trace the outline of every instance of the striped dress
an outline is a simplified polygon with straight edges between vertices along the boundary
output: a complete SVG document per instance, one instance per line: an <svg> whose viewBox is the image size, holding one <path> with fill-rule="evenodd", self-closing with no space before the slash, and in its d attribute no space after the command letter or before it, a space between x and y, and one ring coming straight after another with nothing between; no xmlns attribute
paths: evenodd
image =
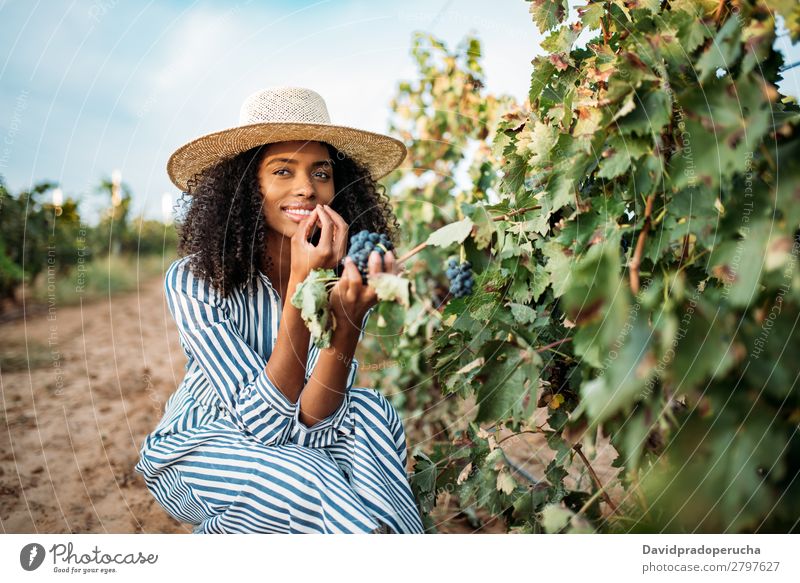
<svg viewBox="0 0 800 583"><path fill-rule="evenodd" d="M423 529L405 469L407 455L404 429L396 411L381 393L373 389L353 386L358 368L357 359L352 360L345 399L333 414L309 428L299 418L299 405L291 402L266 376L265 367L277 339L282 308L280 297L265 274L259 272L258 282L244 284L223 298L206 281L190 272L187 257L175 261L166 272L165 287L168 305L179 329L180 341L188 360L184 380L166 403L164 415L153 432L144 438L136 470L142 474L148 489L167 512L180 521L192 524L194 533L366 533L384 524L397 533L421 533ZM310 343L306 371L307 381L319 357L319 350ZM362 323L361 339L372 308Z"/></svg>

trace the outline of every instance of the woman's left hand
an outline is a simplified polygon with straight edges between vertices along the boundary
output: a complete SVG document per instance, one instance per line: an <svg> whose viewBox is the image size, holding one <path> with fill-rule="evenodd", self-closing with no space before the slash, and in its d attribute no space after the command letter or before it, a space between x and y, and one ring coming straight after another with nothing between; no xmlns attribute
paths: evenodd
<svg viewBox="0 0 800 583"><path fill-rule="evenodd" d="M350 257L346 257L343 271L341 277L331 290L330 301L331 309L337 321L337 326L349 326L355 329L360 330L363 319L369 309L378 303L376 290L367 284L362 283L362 277L355 263ZM395 258L391 251L387 251L384 256L383 266L379 252L372 251L368 260L368 275L373 276L383 273L397 273L397 266Z"/></svg>

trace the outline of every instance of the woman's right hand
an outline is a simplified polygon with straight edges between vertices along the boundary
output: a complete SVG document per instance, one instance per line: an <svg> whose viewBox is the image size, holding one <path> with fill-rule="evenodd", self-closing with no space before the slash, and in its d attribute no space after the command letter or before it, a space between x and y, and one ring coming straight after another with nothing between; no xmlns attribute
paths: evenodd
<svg viewBox="0 0 800 583"><path fill-rule="evenodd" d="M317 205L308 217L301 222L291 240L291 277L298 281L303 281L313 269L334 269L346 253L348 237L348 226L341 216L327 206ZM321 226L321 232L318 243L315 247L309 240L317 223Z"/></svg>

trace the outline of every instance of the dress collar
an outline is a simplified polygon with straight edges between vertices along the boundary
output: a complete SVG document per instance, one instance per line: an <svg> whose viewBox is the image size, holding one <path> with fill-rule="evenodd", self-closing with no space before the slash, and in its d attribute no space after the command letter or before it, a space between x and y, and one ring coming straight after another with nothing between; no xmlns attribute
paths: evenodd
<svg viewBox="0 0 800 583"><path fill-rule="evenodd" d="M257 272L261 280L270 288L277 293L276 289L273 285L270 279L263 271L259 270L257 270Z"/></svg>

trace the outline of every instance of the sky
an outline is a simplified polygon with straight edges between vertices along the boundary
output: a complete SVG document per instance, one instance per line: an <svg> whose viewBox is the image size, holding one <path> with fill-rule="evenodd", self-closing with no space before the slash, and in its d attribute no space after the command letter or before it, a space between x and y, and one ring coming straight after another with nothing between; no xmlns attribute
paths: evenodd
<svg viewBox="0 0 800 583"><path fill-rule="evenodd" d="M60 183L65 195L84 200L82 211L90 221L102 204L93 189L116 168L133 191L133 213L161 219L163 194L180 195L166 175L166 160L177 147L197 136L236 125L242 101L253 92L268 86L291 85L312 88L324 97L333 122L383 133L387 131L388 107L399 80L416 78L410 53L412 34L419 29L434 34L452 48L470 32L482 41L488 91L526 98L533 56L541 53L541 38L528 13L528 3L522 0L425 0L229 1L168 1L76 0L72 1L0 0L0 172L13 192L45 179ZM798 95L798 76L792 76L790 92Z"/></svg>

